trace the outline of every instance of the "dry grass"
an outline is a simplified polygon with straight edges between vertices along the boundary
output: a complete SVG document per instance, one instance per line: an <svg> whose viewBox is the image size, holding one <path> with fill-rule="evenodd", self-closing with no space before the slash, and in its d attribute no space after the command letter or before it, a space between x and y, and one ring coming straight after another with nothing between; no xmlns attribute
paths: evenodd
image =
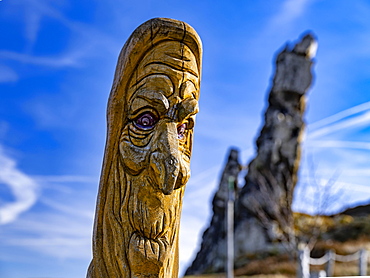
<svg viewBox="0 0 370 278"><path fill-rule="evenodd" d="M293 261L286 255L276 255L261 259L256 259L247 264L243 267L235 270L235 276L239 278L295 278L297 266L295 261ZM370 249L370 243L368 237L362 237L356 240L351 240L346 242L328 241L322 241L318 242L315 249L312 253L312 257L320 257L324 255L325 251L330 249L335 250L336 254L345 255L351 254L362 248ZM355 276L359 275L358 261L354 261L346 263L335 262L334 271L334 276ZM223 272L219 274L211 274L195 276L186 276L186 278L227 278ZM311 266L310 271L313 272L317 272L325 269L325 265L320 266ZM370 266L369 264L367 275L370 275Z"/></svg>
<svg viewBox="0 0 370 278"><path fill-rule="evenodd" d="M370 250L370 216L353 218L349 216L339 216L332 218L324 216L319 218L322 232L322 236L316 244L311 253L311 257L321 257L329 250L334 250L337 254L342 255L352 254L363 248ZM235 276L239 278L296 278L297 263L290 259L288 255L276 254L274 255L270 254L266 257L256 256L247 258L248 264L240 268L235 270ZM335 262L334 271L334 276L357 276L359 271L358 261L346 263ZM296 216L296 227L303 230L312 228L313 217L301 214ZM186 278L227 278L223 272L219 274L213 274L194 276L186 276ZM311 266L311 272L317 272L325 269L325 265L320 266ZM370 265L368 265L368 271L367 275L370 275Z"/></svg>
<svg viewBox="0 0 370 278"><path fill-rule="evenodd" d="M295 263L291 261L287 255L281 255L277 256L272 256L262 259L254 260L243 267L235 270L235 276L239 278L247 277L258 278L291 278L296 277L296 267ZM220 273L218 274L211 274L195 276L186 276L186 278L226 278L226 273Z"/></svg>
<svg viewBox="0 0 370 278"><path fill-rule="evenodd" d="M271 256L264 259L255 260L249 263L243 267L235 270L235 275L237 276L246 275L250 276L255 275L283 275L284 277L295 276L296 272L296 266L294 262L289 259L288 255L278 255L274 256Z"/></svg>
<svg viewBox="0 0 370 278"><path fill-rule="evenodd" d="M248 276L244 275L240 276L236 276L239 278L276 278L292 278L292 276L288 276L279 274L270 274L266 275L254 275ZM226 274L208 274L208 275L190 276L186 276L186 278L226 278Z"/></svg>

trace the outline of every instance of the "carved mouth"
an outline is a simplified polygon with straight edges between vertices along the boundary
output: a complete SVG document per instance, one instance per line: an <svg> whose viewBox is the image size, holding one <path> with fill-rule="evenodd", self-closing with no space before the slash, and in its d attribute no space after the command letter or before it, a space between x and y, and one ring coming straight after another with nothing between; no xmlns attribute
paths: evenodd
<svg viewBox="0 0 370 278"><path fill-rule="evenodd" d="M162 208L158 207L156 209L152 209L147 205L143 204L139 199L136 203L135 208L130 216L130 220L134 229L138 235L140 235L144 238L150 239L154 239L163 238L168 231L169 228L173 222L174 219L172 210L170 209L166 211L167 213L164 212ZM153 198L155 202L156 199Z"/></svg>
<svg viewBox="0 0 370 278"><path fill-rule="evenodd" d="M131 237L130 242L131 248L137 252L142 256L151 261L155 260L159 262L163 262L166 256L165 256L167 252L166 251L169 245L167 239L163 237L154 239L146 238L142 236L138 233L134 232Z"/></svg>
<svg viewBox="0 0 370 278"><path fill-rule="evenodd" d="M177 207L172 202L176 202L176 198L164 195L158 191L157 187L152 185L150 177L146 177L147 181L144 186L138 187L134 195L129 198L129 219L134 231L143 238L155 240L166 237L167 232L174 223L176 214Z"/></svg>

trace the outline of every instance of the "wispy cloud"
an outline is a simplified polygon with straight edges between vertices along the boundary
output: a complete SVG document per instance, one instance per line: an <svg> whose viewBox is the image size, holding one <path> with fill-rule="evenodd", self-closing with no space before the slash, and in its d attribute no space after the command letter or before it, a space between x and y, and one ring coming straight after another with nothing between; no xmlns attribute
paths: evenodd
<svg viewBox="0 0 370 278"><path fill-rule="evenodd" d="M41 13L33 9L27 13L26 12L25 19L25 23L26 21L25 28L25 35L28 42L28 50L30 50L33 46L37 39L38 34L40 27L41 17Z"/></svg>
<svg viewBox="0 0 370 278"><path fill-rule="evenodd" d="M16 260L21 250L21 254L36 254L61 259L79 259L88 260L91 255L91 237L95 204L95 193L91 189L91 179L88 177L76 176L33 176L33 179L40 183L42 190L37 202L38 207L43 209L37 211L32 209L25 215L0 229L0 238L6 238L6 241L1 242L2 248L7 248L8 252L7 256L0 255L0 259L5 261ZM27 261L27 257L23 260Z"/></svg>
<svg viewBox="0 0 370 278"><path fill-rule="evenodd" d="M117 50L121 45L113 38L105 34L90 26L77 21L72 20L64 16L60 9L55 8L49 1L42 1L28 0L24 3L16 2L6 6L11 12L24 17L24 27L27 44L24 51L11 51L4 49L0 49L0 59L16 61L27 64L50 67L75 67L80 65L83 58L93 55L97 55L101 54L103 49L113 54L117 55ZM42 31L42 25L40 23L44 17L50 18L58 22L66 27L71 31L70 38L73 42L69 44L76 47L58 55L52 56L37 56L32 54L32 47L37 42L39 32ZM1 83L1 75L0 78Z"/></svg>
<svg viewBox="0 0 370 278"><path fill-rule="evenodd" d="M353 130L368 127L370 122L370 101L359 105L355 106L328 117L310 125L306 143L305 141L306 156L315 156L316 168L312 174L305 162L303 164L300 173L302 180L298 186L296 194L297 198L294 205L295 210L315 213L314 199L311 179L314 175L320 184L324 184L329 181L328 177L332 177L334 169L340 170L340 175L335 181L333 187L329 191L332 193L339 188L343 193L346 197L345 199L337 200L328 208L330 213L335 213L347 207L354 206L359 203L369 201L370 197L370 188L368 185L368 152L370 149L370 143L362 141L355 141L353 134ZM339 140L343 133L347 135L349 140ZM299 189L300 187L305 188L306 192L302 194ZM307 201L311 198L311 202Z"/></svg>
<svg viewBox="0 0 370 278"><path fill-rule="evenodd" d="M295 20L301 16L307 6L313 0L286 0L282 5L280 11L271 19L270 24L270 28L277 28L284 25L290 24Z"/></svg>
<svg viewBox="0 0 370 278"><path fill-rule="evenodd" d="M77 183L75 182L82 183L86 183L97 182L99 181L99 177L83 176L67 175L63 175L53 176L54 175L46 176L42 176L34 175L36 176L32 176L32 178L39 182L54 183Z"/></svg>
<svg viewBox="0 0 370 278"><path fill-rule="evenodd" d="M308 147L321 148L342 148L353 149L366 150L370 150L370 142L347 141L334 140L312 140L314 141L310 141L307 145Z"/></svg>
<svg viewBox="0 0 370 278"><path fill-rule="evenodd" d="M0 141L5 137L8 131L9 127L9 126L8 122L4 121L1 121L0 119Z"/></svg>
<svg viewBox="0 0 370 278"><path fill-rule="evenodd" d="M365 109L369 103L365 103L361 108L361 112L356 107L346 110L326 119L322 120L322 123L316 124L316 130L310 125L308 128L308 132L307 139L310 140L317 138L321 138L326 135L339 131L342 131L346 129L351 128L362 126L369 126L370 122L370 113L369 108Z"/></svg>
<svg viewBox="0 0 370 278"><path fill-rule="evenodd" d="M330 187L326 188L326 185L332 181L326 178L319 178L316 186L311 183L304 183L297 187L293 206L293 210L312 214L317 213L321 213L330 214L337 213L351 207L370 201L370 186L349 182L339 180L335 180ZM351 192L347 192L349 188Z"/></svg>
<svg viewBox="0 0 370 278"><path fill-rule="evenodd" d="M19 77L18 76L16 72L12 69L6 66L0 65L0 83L14 82L18 80Z"/></svg>
<svg viewBox="0 0 370 278"><path fill-rule="evenodd" d="M7 202L0 206L0 224L6 224L14 221L21 213L26 211L32 207L35 203L37 199L38 195L38 184L29 176L24 173L18 169L14 160L5 155L0 145L0 182L4 184L9 187L14 196L15 201L11 202Z"/></svg>
<svg viewBox="0 0 370 278"><path fill-rule="evenodd" d="M354 106L339 112L333 115L318 121L310 124L309 126L310 130L316 131L314 130L316 130L327 126L351 116L370 110L370 101L369 101L356 106Z"/></svg>
<svg viewBox="0 0 370 278"><path fill-rule="evenodd" d="M278 2L274 10L274 14L268 19L256 36L254 36L249 39L247 47L253 51L253 55L249 55L247 59L251 59L257 67L260 62L262 61L268 62L272 58L266 56L266 53L274 53L278 47L283 46L287 39L293 39L304 30L300 29L297 29L297 23L301 22L300 19L305 16L309 7L315 0L286 0ZM268 38L269 43L265 44Z"/></svg>
<svg viewBox="0 0 370 278"><path fill-rule="evenodd" d="M69 203L67 206L64 202L58 202L50 198L42 197L44 198L41 198L40 202L52 209L57 210L58 214L62 214L64 215L68 214L80 217L86 218L92 222L94 214L94 211L89 209L86 206L86 204L74 204L72 207Z"/></svg>
<svg viewBox="0 0 370 278"><path fill-rule="evenodd" d="M5 154L1 145L0 146L0 184L7 186L12 194L15 200L13 201L2 200L2 204L0 206L0 224L7 224L15 221L19 217L21 213L25 212L31 209L34 204L39 200L43 204L63 214L71 214L80 215L92 219L93 211L80 206L75 206L74 210L70 207L44 197L40 199L41 183L42 187L49 188L44 184L59 183L90 183L98 181L96 177L76 176L67 175L63 176L31 176L26 174L19 169L15 160ZM60 188L54 185L52 189L57 190ZM68 190L61 191L71 193Z"/></svg>
<svg viewBox="0 0 370 278"><path fill-rule="evenodd" d="M78 66L79 64L78 59L82 56L82 52L78 51L67 53L67 54L54 57L44 57L25 54L10 51L0 50L0 58L5 60L9 60L16 61L23 63L37 65L53 67Z"/></svg>
<svg viewBox="0 0 370 278"><path fill-rule="evenodd" d="M31 214L25 219L21 219L13 224L7 229L1 231L1 236L7 239L2 245L7 247L16 248L22 248L21 250L34 252L32 254L42 254L62 259L70 259L89 258L91 254L91 240L92 222L91 218L81 217L77 216L73 213L39 213L37 214ZM10 258L1 258L5 260L11 259L13 252L9 253Z"/></svg>
<svg viewBox="0 0 370 278"><path fill-rule="evenodd" d="M72 20L66 17L58 10L44 1L34 0L27 0L33 5L27 5L32 9L43 16L52 18L59 22L84 39L86 43L86 46L92 43L95 45L97 44L104 47L106 49L114 51L114 54L116 54L117 47L121 47L115 39L96 29L90 26L77 21Z"/></svg>
<svg viewBox="0 0 370 278"><path fill-rule="evenodd" d="M370 195L370 186L366 185L358 184L347 182L343 182L339 181L337 185L338 187L345 188L351 188L351 190L358 191L358 192L368 194L362 196L368 199L369 199ZM322 179L322 182L326 182L329 180L325 179Z"/></svg>
<svg viewBox="0 0 370 278"><path fill-rule="evenodd" d="M351 169L346 169L345 173L347 178L348 177L349 177L353 179L353 177L362 177L367 180L370 176L370 173L368 165L363 165L366 167L360 168L356 168L358 167ZM368 184L368 182L365 183Z"/></svg>

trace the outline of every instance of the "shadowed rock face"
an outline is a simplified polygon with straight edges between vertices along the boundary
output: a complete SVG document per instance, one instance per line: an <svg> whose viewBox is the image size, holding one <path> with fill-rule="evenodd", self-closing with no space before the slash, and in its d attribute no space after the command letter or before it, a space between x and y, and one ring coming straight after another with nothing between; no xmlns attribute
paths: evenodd
<svg viewBox="0 0 370 278"><path fill-rule="evenodd" d="M276 69L268 101L268 107L265 113L265 122L257 141L257 155L249 164L244 186L238 194L235 206L235 266L239 267L248 262L247 258L248 254L266 251L273 248L290 248L295 244L293 228L293 218L291 208L293 191L297 181L297 175L300 159L300 144L304 126L303 117L305 106L305 95L311 84L312 80L311 68L313 63L312 59L315 54L317 45L312 35L308 34L291 49L287 46L276 58ZM214 213L211 224L204 234L201 248L192 264L186 271L186 275L225 271L226 259L226 246L225 227L225 212L218 209L213 201ZM219 190L215 196L214 201L222 188L221 181ZM235 166L235 171L239 166Z"/></svg>
<svg viewBox="0 0 370 278"><path fill-rule="evenodd" d="M137 28L128 40L122 50L119 58L112 90L108 102L108 132L94 225L93 246L93 258L86 277L102 278L113 277L178 277L178 241L180 217L185 186L190 176L190 163L195 116L198 111L201 62L201 43L197 34L189 25L176 20L156 18L148 21Z"/></svg>
<svg viewBox="0 0 370 278"><path fill-rule="evenodd" d="M238 156L240 155L236 149L231 149L228 156L227 162L224 168L218 190L215 194L212 202L213 210L213 214L210 226L203 234L201 247L192 265L187 269L186 274L187 275L210 272L214 272L213 269L223 269L226 259L226 213L228 197L229 179L231 177L236 181L241 168ZM205 267L209 267L209 271L205 268ZM236 189L236 183L235 184L235 190Z"/></svg>

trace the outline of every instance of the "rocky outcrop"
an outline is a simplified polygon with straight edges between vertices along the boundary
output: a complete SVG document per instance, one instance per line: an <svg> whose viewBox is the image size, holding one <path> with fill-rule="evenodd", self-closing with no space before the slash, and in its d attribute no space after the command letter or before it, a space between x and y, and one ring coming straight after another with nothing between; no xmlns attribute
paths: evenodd
<svg viewBox="0 0 370 278"><path fill-rule="evenodd" d="M354 217L359 217L370 216L370 200L366 202L364 203L366 204L359 205L355 207L348 208L336 215L348 215ZM334 214L333 216L335 216Z"/></svg>
<svg viewBox="0 0 370 278"><path fill-rule="evenodd" d="M314 38L308 34L292 49L287 46L276 58L276 71L273 81L273 85L269 95L269 105L265 113L265 123L257 140L257 155L249 164L244 186L237 204L236 225L236 237L235 242L238 247L236 251L236 257L249 253L258 251L267 247L269 243L282 242L289 248L294 244L293 218L291 208L293 193L297 180L297 173L300 161L300 144L304 126L303 115L305 107L305 94L310 86L312 81L311 67L313 63L312 58L316 44ZM260 237L251 241L245 232L248 227L252 226L256 229L255 221L260 233L253 232Z"/></svg>
<svg viewBox="0 0 370 278"><path fill-rule="evenodd" d="M297 181L297 175L300 159L300 144L304 126L303 115L305 107L305 95L312 82L312 76L311 69L317 45L315 40L311 34L307 34L291 49L288 44L283 51L276 57L276 70L268 101L268 107L265 113L265 123L257 140L257 155L249 164L244 186L238 194L235 206L235 266L239 267L247 263L250 255L274 249L287 251L295 245L295 238L293 228L293 217L291 209L293 191ZM224 271L226 250L225 237L225 223L221 224L220 221L225 222L225 217L217 216L219 221L213 221L216 215L214 202L214 214L211 224L204 234L201 248L196 258L187 271L186 275Z"/></svg>
<svg viewBox="0 0 370 278"><path fill-rule="evenodd" d="M238 151L232 148L229 152L228 158L222 174L218 189L214 196L212 203L213 210L213 214L209 228L203 234L201 247L192 265L187 270L186 275L189 275L193 273L203 273L212 272L214 268L221 269L224 267L226 260L226 244L225 240L226 234L226 211L230 184L230 180L236 181L241 168L238 157ZM234 181L233 187L237 190L237 185Z"/></svg>

